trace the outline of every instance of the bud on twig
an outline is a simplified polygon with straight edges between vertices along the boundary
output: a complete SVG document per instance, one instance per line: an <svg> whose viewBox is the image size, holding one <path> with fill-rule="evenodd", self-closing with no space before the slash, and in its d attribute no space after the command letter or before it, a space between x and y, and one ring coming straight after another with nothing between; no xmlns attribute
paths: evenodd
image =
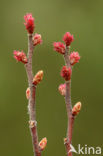
<svg viewBox="0 0 103 156"><path fill-rule="evenodd" d="M72 110L72 114L75 116L80 112L81 108L81 102L77 102L74 106Z"/></svg>
<svg viewBox="0 0 103 156"><path fill-rule="evenodd" d="M61 72L61 76L67 81L71 79L71 77L72 71L70 67L69 68L65 66L63 66Z"/></svg>
<svg viewBox="0 0 103 156"><path fill-rule="evenodd" d="M37 122L32 120L30 120L29 123L30 128L34 128L32 127L36 126Z"/></svg>
<svg viewBox="0 0 103 156"><path fill-rule="evenodd" d="M69 57L70 59L70 60L71 65L75 65L74 64L79 62L80 58L79 53L77 52L72 52Z"/></svg>
<svg viewBox="0 0 103 156"><path fill-rule="evenodd" d="M33 37L33 45L35 46L42 43L41 35L36 33Z"/></svg>
<svg viewBox="0 0 103 156"><path fill-rule="evenodd" d="M30 97L30 88L28 87L26 91L26 98L29 99Z"/></svg>
<svg viewBox="0 0 103 156"><path fill-rule="evenodd" d="M13 55L14 53L14 58L18 61L19 61L25 64L28 62L26 55L22 50L21 52L19 51L14 50Z"/></svg>
<svg viewBox="0 0 103 156"><path fill-rule="evenodd" d="M75 41L74 40L73 34L72 36L70 33L71 32L66 32L63 37L63 41L65 42L66 46L70 46L71 42Z"/></svg>
<svg viewBox="0 0 103 156"><path fill-rule="evenodd" d="M66 84L62 84L60 85L59 85L58 89L61 95L65 96L66 92Z"/></svg>
<svg viewBox="0 0 103 156"><path fill-rule="evenodd" d="M68 143L67 142L67 138L64 138L64 144Z"/></svg>
<svg viewBox="0 0 103 156"><path fill-rule="evenodd" d="M43 71L41 70L42 71L38 71L36 75L34 76L33 80L33 84L36 85L40 83L43 78Z"/></svg>
<svg viewBox="0 0 103 156"><path fill-rule="evenodd" d="M64 44L60 42L55 42L53 43L54 49L54 50L58 52L58 53L65 54L65 49L66 49Z"/></svg>
<svg viewBox="0 0 103 156"><path fill-rule="evenodd" d="M34 18L33 18L31 13L29 13L24 16L25 23L24 24L29 34L32 34L34 30L35 25L34 24Z"/></svg>
<svg viewBox="0 0 103 156"><path fill-rule="evenodd" d="M47 138L46 137L44 138L39 142L39 146L41 151L44 150L47 144Z"/></svg>

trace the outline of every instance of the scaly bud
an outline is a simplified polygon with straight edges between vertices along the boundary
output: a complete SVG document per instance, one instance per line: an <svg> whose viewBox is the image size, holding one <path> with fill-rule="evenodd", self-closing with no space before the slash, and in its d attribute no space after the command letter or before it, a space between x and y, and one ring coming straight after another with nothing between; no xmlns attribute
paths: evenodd
<svg viewBox="0 0 103 156"><path fill-rule="evenodd" d="M30 120L29 123L30 128L32 128L36 126L37 124L37 122L33 120Z"/></svg>
<svg viewBox="0 0 103 156"><path fill-rule="evenodd" d="M64 144L67 144L67 138L64 138Z"/></svg>
<svg viewBox="0 0 103 156"><path fill-rule="evenodd" d="M29 99L30 97L30 88L28 87L26 91L26 98Z"/></svg>
<svg viewBox="0 0 103 156"><path fill-rule="evenodd" d="M47 138L46 137L42 139L39 143L40 150L43 151L45 149L47 142Z"/></svg>
<svg viewBox="0 0 103 156"><path fill-rule="evenodd" d="M77 102L74 106L72 110L72 114L75 116L80 112L81 108L81 102Z"/></svg>
<svg viewBox="0 0 103 156"><path fill-rule="evenodd" d="M29 13L24 16L25 23L24 24L29 34L32 34L34 30L35 25L34 24L34 18L33 18L31 13Z"/></svg>
<svg viewBox="0 0 103 156"><path fill-rule="evenodd" d="M43 78L43 71L41 70L42 71L38 71L36 75L34 76L33 80L33 84L36 85L40 83Z"/></svg>
<svg viewBox="0 0 103 156"><path fill-rule="evenodd" d="M73 34L72 36L70 33L71 32L66 32L63 37L63 41L65 42L66 46L70 46L71 42L75 41L74 40Z"/></svg>
<svg viewBox="0 0 103 156"><path fill-rule="evenodd" d="M66 92L66 84L62 84L60 85L59 85L58 89L61 95L65 96Z"/></svg>
<svg viewBox="0 0 103 156"><path fill-rule="evenodd" d="M65 54L65 45L63 43L59 42L54 42L54 44L53 42L54 50L58 52L58 53Z"/></svg>
<svg viewBox="0 0 103 156"><path fill-rule="evenodd" d="M70 59L70 60L71 65L75 65L74 64L79 62L80 58L79 53L77 52L72 52L69 57Z"/></svg>
<svg viewBox="0 0 103 156"><path fill-rule="evenodd" d="M61 72L61 76L67 81L71 79L71 77L72 71L70 67L68 68L65 66L63 66Z"/></svg>
<svg viewBox="0 0 103 156"><path fill-rule="evenodd" d="M35 46L42 43L41 35L36 33L33 37L33 45Z"/></svg>
<svg viewBox="0 0 103 156"><path fill-rule="evenodd" d="M19 51L14 50L13 55L14 53L14 58L18 61L19 61L25 64L28 62L27 59L26 55L22 50L21 52Z"/></svg>

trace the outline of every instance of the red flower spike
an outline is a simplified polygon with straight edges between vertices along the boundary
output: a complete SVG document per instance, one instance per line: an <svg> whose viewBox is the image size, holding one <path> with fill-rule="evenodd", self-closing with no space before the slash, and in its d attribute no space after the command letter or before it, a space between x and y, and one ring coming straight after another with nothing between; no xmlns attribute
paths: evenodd
<svg viewBox="0 0 103 156"><path fill-rule="evenodd" d="M47 144L47 138L46 137L42 139L39 143L40 150L43 151L45 148Z"/></svg>
<svg viewBox="0 0 103 156"><path fill-rule="evenodd" d="M74 40L73 34L72 36L70 33L71 32L66 32L63 37L63 41L65 42L66 46L70 46L71 42L75 41Z"/></svg>
<svg viewBox="0 0 103 156"><path fill-rule="evenodd" d="M53 42L54 50L58 52L58 53L65 54L65 45L63 43L59 42L54 42L54 44Z"/></svg>
<svg viewBox="0 0 103 156"><path fill-rule="evenodd" d="M38 71L34 77L33 80L33 84L36 85L40 83L43 78L43 71L41 70L42 71Z"/></svg>
<svg viewBox="0 0 103 156"><path fill-rule="evenodd" d="M18 61L19 61L25 64L28 62L26 55L22 50L21 52L19 51L14 50L13 55L14 53L14 58Z"/></svg>
<svg viewBox="0 0 103 156"><path fill-rule="evenodd" d="M30 35L31 34L32 34L34 30L35 27L34 22L34 18L33 18L31 13L29 13L24 16L25 24L24 22L25 27Z"/></svg>
<svg viewBox="0 0 103 156"><path fill-rule="evenodd" d="M71 78L72 71L70 67L68 68L65 66L64 65L61 71L61 75L65 80L66 81L70 80Z"/></svg>
<svg viewBox="0 0 103 156"><path fill-rule="evenodd" d="M33 37L33 45L35 46L42 43L41 35L36 33Z"/></svg>
<svg viewBox="0 0 103 156"><path fill-rule="evenodd" d="M77 52L72 52L69 57L70 59L70 60L71 65L75 65L74 64L79 62L80 58L79 53Z"/></svg>
<svg viewBox="0 0 103 156"><path fill-rule="evenodd" d="M59 91L61 95L65 96L66 92L66 84L60 84L58 88Z"/></svg>

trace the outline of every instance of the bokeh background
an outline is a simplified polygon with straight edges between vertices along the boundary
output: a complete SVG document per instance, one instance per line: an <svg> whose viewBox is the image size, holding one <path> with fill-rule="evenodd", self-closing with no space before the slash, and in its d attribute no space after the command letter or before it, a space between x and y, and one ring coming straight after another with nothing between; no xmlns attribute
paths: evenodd
<svg viewBox="0 0 103 156"><path fill-rule="evenodd" d="M63 139L66 135L67 119L64 99L58 92L58 88L59 84L64 82L60 75L61 68L64 64L63 56L53 51L52 43L55 41L62 41L63 34L67 31L70 31L74 36L75 40L71 46L71 51L75 50L79 52L81 56L80 64L74 65L72 79L72 103L74 104L80 100L82 103L82 110L75 121L73 136L73 144L76 149L78 144L92 146L99 146L103 147L103 107L103 34L103 0L88 0L84 1L80 0L8 0L10 1L0 0L0 73L0 155L5 156L33 156L31 138L28 126L27 101L25 95L25 91L27 87L27 77L22 63L17 63L13 58L13 50L23 50L27 53L27 34L23 24L24 22L23 18L24 14L31 12L35 18L35 26L36 24L35 32L42 34L43 44L35 48L35 53L33 57L33 70L35 74L39 69L44 69L44 79L37 89L36 99L39 140L46 136L48 139L47 149L41 154L44 156L51 156L56 155L63 156L66 154L64 145L63 144Z"/></svg>

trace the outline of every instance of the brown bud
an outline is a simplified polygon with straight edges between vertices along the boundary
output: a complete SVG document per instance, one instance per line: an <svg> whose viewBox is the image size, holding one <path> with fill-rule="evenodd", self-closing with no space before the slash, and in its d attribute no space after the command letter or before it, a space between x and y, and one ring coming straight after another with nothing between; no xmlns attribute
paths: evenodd
<svg viewBox="0 0 103 156"><path fill-rule="evenodd" d="M72 110L72 114L75 116L80 112L81 108L81 102L77 102L74 106Z"/></svg>
<svg viewBox="0 0 103 156"><path fill-rule="evenodd" d="M37 32L33 37L33 45L35 46L42 43L42 39L41 34L37 34Z"/></svg>
<svg viewBox="0 0 103 156"><path fill-rule="evenodd" d="M47 142L47 138L46 137L42 139L39 143L40 150L44 150L46 146Z"/></svg>
<svg viewBox="0 0 103 156"><path fill-rule="evenodd" d="M41 70L37 72L33 79L33 84L36 85L40 83L43 78L43 71Z"/></svg>
<svg viewBox="0 0 103 156"><path fill-rule="evenodd" d="M64 144L68 143L67 142L67 138L64 138Z"/></svg>
<svg viewBox="0 0 103 156"><path fill-rule="evenodd" d="M26 91L26 98L29 99L30 97L30 88L28 87Z"/></svg>
<svg viewBox="0 0 103 156"><path fill-rule="evenodd" d="M33 120L30 120L29 123L30 128L32 128L36 126L37 122Z"/></svg>
<svg viewBox="0 0 103 156"><path fill-rule="evenodd" d="M65 96L66 92L66 85L64 84L60 84L62 85L59 85L58 89L61 95Z"/></svg>

